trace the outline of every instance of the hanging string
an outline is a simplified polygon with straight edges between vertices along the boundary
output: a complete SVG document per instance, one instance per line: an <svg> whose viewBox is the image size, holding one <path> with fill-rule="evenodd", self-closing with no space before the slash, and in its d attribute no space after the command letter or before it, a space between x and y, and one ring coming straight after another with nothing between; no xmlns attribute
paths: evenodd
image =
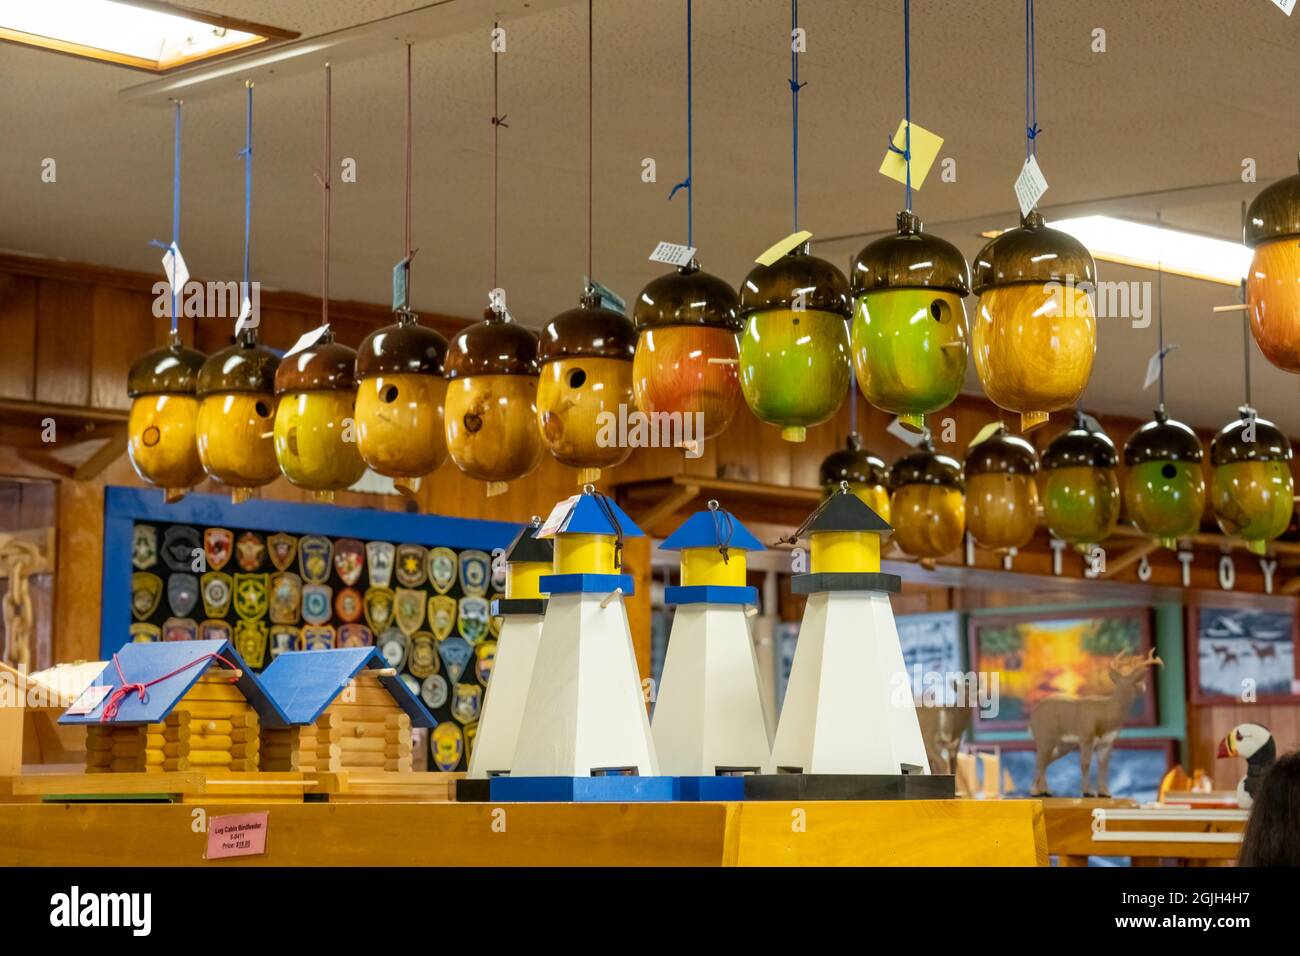
<svg viewBox="0 0 1300 956"><path fill-rule="evenodd" d="M1251 382L1251 360L1252 342L1249 314L1243 311L1242 322L1244 370L1245 407L1241 411L1253 415L1252 391ZM1247 203L1243 200L1241 207L1242 228L1244 237L1247 222ZM1240 283L1240 290L1241 300L1244 305L1247 301L1247 280L1243 277Z"/></svg>
<svg viewBox="0 0 1300 956"><path fill-rule="evenodd" d="M1026 134L1027 138L1026 149L1026 159L1036 155L1036 140L1042 131L1037 124L1036 103L1036 54L1034 0L1026 0Z"/></svg>
<svg viewBox="0 0 1300 956"><path fill-rule="evenodd" d="M851 368L850 372L849 393L848 397L849 405L849 431L852 436L858 434L858 391L856 379L856 370Z"/></svg>
<svg viewBox="0 0 1300 956"><path fill-rule="evenodd" d="M253 83L250 79L246 84L247 96L246 119L246 140L245 147L237 156L244 158L245 174L244 245L243 264L243 285L241 298L251 298L250 273L251 226L253 180L252 176L253 136Z"/></svg>
<svg viewBox="0 0 1300 956"><path fill-rule="evenodd" d="M901 150L895 146L891 135L888 145L889 151L901 155L905 162L905 207L907 212L912 212L912 193L910 137L911 120L910 105L910 0L903 0L904 18L904 72L905 106L904 146Z"/></svg>
<svg viewBox="0 0 1300 956"><path fill-rule="evenodd" d="M1162 231L1157 256L1157 315L1158 337L1158 360L1159 364L1158 385L1159 390L1158 405L1159 414L1163 415L1165 411L1165 384L1164 365L1166 352L1164 342L1163 313L1163 252L1162 213L1157 211L1156 215L1158 231Z"/></svg>
<svg viewBox="0 0 1300 956"><path fill-rule="evenodd" d="M594 189L594 79L593 0L588 0L588 112L588 239L588 256L587 275L589 283L594 279L593 262L594 233L593 229Z"/></svg>
<svg viewBox="0 0 1300 956"><path fill-rule="evenodd" d="M692 47L693 33L692 0L686 0L687 24L686 36L687 58L686 76L687 80L687 174L685 179L673 186L668 199L671 200L679 190L685 189L687 194L687 245L693 248L693 70Z"/></svg>
<svg viewBox="0 0 1300 956"><path fill-rule="evenodd" d="M735 526L734 518L726 509L721 509L719 503L715 500L709 500L707 505L712 517L715 535L715 542L722 557L724 565L729 563L729 549L731 540L734 534Z"/></svg>
<svg viewBox="0 0 1300 956"><path fill-rule="evenodd" d="M798 0L791 0L791 75L789 83L792 99L792 168L793 190L793 232L799 232L799 91L808 84L799 82L797 39L798 35Z"/></svg>
<svg viewBox="0 0 1300 956"><path fill-rule="evenodd" d="M324 103L325 120L324 125L324 175L319 178L323 189L322 228L322 298L321 305L322 327L329 327L329 298L330 286L329 269L330 263L332 152L331 67L328 60L325 64Z"/></svg>
<svg viewBox="0 0 1300 956"><path fill-rule="evenodd" d="M172 251L174 256L179 249L179 240L181 224L181 108L184 101L177 99L173 101L175 107L174 136L172 239L170 246L156 240L150 240L149 245ZM173 339L178 335L180 291L176 281L178 263L174 257L169 282L171 287L171 332Z"/></svg>
<svg viewBox="0 0 1300 956"><path fill-rule="evenodd" d="M498 288L498 251L499 151L499 131L503 128L508 128L505 116L500 114L499 105L499 52L496 47L496 39L499 29L499 22L494 22L492 51L493 57L493 109L491 120L493 129L492 200L492 286L494 290Z"/></svg>
<svg viewBox="0 0 1300 956"><path fill-rule="evenodd" d="M406 296L409 310L410 296L410 261L416 252L412 243L412 172L413 168L412 77L412 45L408 43L406 49L406 105L405 128L405 227L404 258L406 262Z"/></svg>

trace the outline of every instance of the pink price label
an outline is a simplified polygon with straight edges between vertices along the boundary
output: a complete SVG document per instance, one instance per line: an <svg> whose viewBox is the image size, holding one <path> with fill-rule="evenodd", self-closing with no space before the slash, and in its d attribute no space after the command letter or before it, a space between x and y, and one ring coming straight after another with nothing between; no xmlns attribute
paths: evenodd
<svg viewBox="0 0 1300 956"><path fill-rule="evenodd" d="M266 846L269 811L209 817L207 833L208 838L205 859L211 860L243 856L260 855L266 853Z"/></svg>

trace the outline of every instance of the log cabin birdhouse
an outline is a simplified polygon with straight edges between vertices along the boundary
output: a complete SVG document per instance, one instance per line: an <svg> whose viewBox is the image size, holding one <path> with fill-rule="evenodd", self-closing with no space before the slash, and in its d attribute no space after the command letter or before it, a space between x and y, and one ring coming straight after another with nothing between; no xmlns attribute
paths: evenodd
<svg viewBox="0 0 1300 956"><path fill-rule="evenodd" d="M58 665L46 670L28 674L0 662L0 777L15 777L22 772L80 771L85 761L85 735L78 727L61 726L57 719L95 679L104 670L105 662L88 662Z"/></svg>

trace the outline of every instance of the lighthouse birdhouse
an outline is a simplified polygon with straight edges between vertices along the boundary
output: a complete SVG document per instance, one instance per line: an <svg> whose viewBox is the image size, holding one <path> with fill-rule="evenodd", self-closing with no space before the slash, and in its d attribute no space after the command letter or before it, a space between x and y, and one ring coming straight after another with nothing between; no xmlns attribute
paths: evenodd
<svg viewBox="0 0 1300 956"><path fill-rule="evenodd" d="M396 323L370 333L359 347L356 362L357 393L355 418L357 450L365 463L377 473L393 478L398 489L409 496L418 491L421 479L441 466L447 459L444 412L447 384L443 372L448 345L442 334L419 324L413 312L401 311Z"/></svg>
<svg viewBox="0 0 1300 956"><path fill-rule="evenodd" d="M539 790L524 778L547 778L565 799L580 799L594 778L657 776L659 772L624 602L634 591L633 577L621 568L621 549L624 538L643 535L629 516L612 501L590 487L556 506L536 537L554 540L554 573L539 577L538 588L548 595L543 624L509 776L493 778L491 790L493 800L545 796L545 785Z"/></svg>
<svg viewBox="0 0 1300 956"><path fill-rule="evenodd" d="M183 346L178 332L172 330L168 346L145 353L132 364L128 374L128 394L132 401L127 424L129 458L136 473L146 482L165 489L166 501L175 501L203 478L203 470L196 444L196 432L199 404L197 396L198 377L205 358L202 353Z"/></svg>
<svg viewBox="0 0 1300 956"><path fill-rule="evenodd" d="M828 421L841 407L852 375L848 321L851 313L848 282L836 266L810 254L807 241L769 265L758 264L748 275L741 288L740 311L745 323L740 339L740 376L743 395L752 412L761 421L778 426L785 441L804 442L807 428Z"/></svg>
<svg viewBox="0 0 1300 956"><path fill-rule="evenodd" d="M335 492L348 488L362 478L366 466L357 450L354 422L356 352L334 340L332 331L327 329L313 344L285 356L277 369L275 381L278 402L273 433L280 470L289 482L312 492L316 500L331 501Z"/></svg>
<svg viewBox="0 0 1300 956"><path fill-rule="evenodd" d="M651 281L637 297L632 313L637 337L633 367L633 385L637 409L648 415L660 413L699 417L703 439L712 438L727 428L742 400L739 377L739 349L737 334L743 326L738 313L739 297L729 284L702 270L694 259L690 264Z"/></svg>
<svg viewBox="0 0 1300 956"><path fill-rule="evenodd" d="M768 770L777 780L756 778L754 789L780 788L783 776L803 775L809 779L799 793L804 796L866 796L831 785L820 794L814 785L839 775L875 776L883 779L862 782L864 787L883 785L888 796L909 796L906 776L928 776L928 763L889 597L901 588L900 578L880 571L880 541L891 527L847 489L823 502L793 537L809 541L810 571L792 578L793 592L808 595ZM946 786L951 797L951 777Z"/></svg>
<svg viewBox="0 0 1300 956"><path fill-rule="evenodd" d="M972 329L972 344L978 376L988 397L1000 407L1020 414L1022 432L1046 423L1051 412L1074 405L1088 383L1096 349L1096 328L1091 291L1096 281L1095 263L1089 251L1074 237L1046 226L1036 209L1022 218L1021 225L990 240L973 261L973 291L980 296Z"/></svg>
<svg viewBox="0 0 1300 956"><path fill-rule="evenodd" d="M1294 508L1294 482L1291 470L1292 447L1288 438L1273 423L1256 417L1253 409L1243 408L1240 419L1224 427L1213 439L1211 445L1211 501L1217 522L1224 533L1245 540L1251 553L1264 555L1270 542L1282 534L1290 524Z"/></svg>
<svg viewBox="0 0 1300 956"><path fill-rule="evenodd" d="M505 493L508 483L528 475L539 464L545 448L537 424L537 395L538 391L537 338L533 332L515 323L504 311L487 310L485 320L461 331L452 341L445 364L445 374L448 381L445 414L445 434L449 455L458 468L471 478L485 482L489 496Z"/></svg>
<svg viewBox="0 0 1300 956"><path fill-rule="evenodd" d="M681 584L665 590L665 602L676 607L651 728L661 771L668 775L705 777L760 772L769 759L771 742L764 707L757 658L744 609L758 604L757 592L746 580L746 553L765 548L745 527L713 500L707 510L693 515L664 541L660 550L679 553Z"/></svg>
<svg viewBox="0 0 1300 956"><path fill-rule="evenodd" d="M276 405L275 378L280 359L273 351L258 343L255 329L243 329L234 344L211 355L203 365L198 376L197 450L204 469L208 476L232 489L232 498L237 502L246 500L254 489L269 483L279 476L273 432Z"/></svg>
<svg viewBox="0 0 1300 956"><path fill-rule="evenodd" d="M964 464L967 527L978 546L1000 552L1022 547L1031 540L1038 524L1039 499L1035 475L1038 470L1038 457L1033 447L1024 439L1008 434L1000 426L998 431L969 448Z"/></svg>
<svg viewBox="0 0 1300 956"><path fill-rule="evenodd" d="M537 421L544 442L558 462L577 469L579 486L599 480L601 469L615 466L626 460L632 449L608 438L608 421L616 421L621 407L633 408L633 363L636 347L636 334L632 322L622 314L602 306L600 294L589 288L582 296L579 307L563 312L548 323L539 337L538 352L539 378L537 394Z"/></svg>
<svg viewBox="0 0 1300 956"><path fill-rule="evenodd" d="M1246 294L1252 333L1262 352L1272 364L1289 372L1300 372L1300 173L1273 183L1262 191L1248 207L1244 241L1254 251L1246 279Z"/></svg>
<svg viewBox="0 0 1300 956"><path fill-rule="evenodd" d="M1118 455L1113 443L1104 432L1090 431L1080 418L1074 426L1052 440L1042 457L1044 518L1051 534L1067 542L1077 550L1086 552L1109 537L1117 526L1121 508L1120 486L1117 473Z"/></svg>
<svg viewBox="0 0 1300 956"><path fill-rule="evenodd" d="M1139 427L1127 441L1124 450L1125 472L1123 490L1124 513L1137 529L1158 540L1163 547L1175 548L1178 538L1194 533L1199 529L1206 502L1206 486L1202 468L1203 450L1200 441L1190 427L1168 417L1164 410L1157 410L1154 420Z"/></svg>
<svg viewBox="0 0 1300 956"><path fill-rule="evenodd" d="M849 489L886 521L890 521L890 506L888 484L888 469L883 460L866 449L859 434L852 432L848 435L845 446L826 457L819 467L819 480L824 498L840 491L843 484L847 483Z"/></svg>
<svg viewBox="0 0 1300 956"><path fill-rule="evenodd" d="M854 300L851 339L857 378L869 403L897 416L906 427L918 432L924 429L924 415L950 405L964 382L967 358L967 323L963 301L970 289L969 268L957 247L924 231L920 218L909 212L899 212L897 232L866 245L854 260L850 277Z"/></svg>
<svg viewBox="0 0 1300 956"><path fill-rule="evenodd" d="M553 539L535 537L542 521L537 517L533 523L525 527L506 550L504 557L507 563L505 597L493 600L491 614L502 619L493 667L468 768L468 779L479 780L510 773L542 631L546 601L540 586L541 577L552 573L554 566Z"/></svg>
<svg viewBox="0 0 1300 956"><path fill-rule="evenodd" d="M966 527L965 485L960 464L952 458L935 453L928 439L915 451L899 459L890 469L891 507L894 540L903 551L919 559L924 566L933 568L936 559L956 550L961 544Z"/></svg>

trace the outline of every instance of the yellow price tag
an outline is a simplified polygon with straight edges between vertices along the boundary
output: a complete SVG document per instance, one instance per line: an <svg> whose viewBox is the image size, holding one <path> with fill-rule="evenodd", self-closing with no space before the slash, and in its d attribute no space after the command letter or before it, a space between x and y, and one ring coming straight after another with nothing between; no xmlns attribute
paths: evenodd
<svg viewBox="0 0 1300 956"><path fill-rule="evenodd" d="M800 231L790 235L776 243L758 257L755 262L765 266L770 266L783 256L812 238L812 233L805 231Z"/></svg>
<svg viewBox="0 0 1300 956"><path fill-rule="evenodd" d="M911 184L913 189L920 190L943 142L943 138L913 123L911 127ZM907 163L900 151L888 150L883 160L879 172L901 183L907 183ZM894 148L901 151L907 147L906 120L902 120L893 139Z"/></svg>

